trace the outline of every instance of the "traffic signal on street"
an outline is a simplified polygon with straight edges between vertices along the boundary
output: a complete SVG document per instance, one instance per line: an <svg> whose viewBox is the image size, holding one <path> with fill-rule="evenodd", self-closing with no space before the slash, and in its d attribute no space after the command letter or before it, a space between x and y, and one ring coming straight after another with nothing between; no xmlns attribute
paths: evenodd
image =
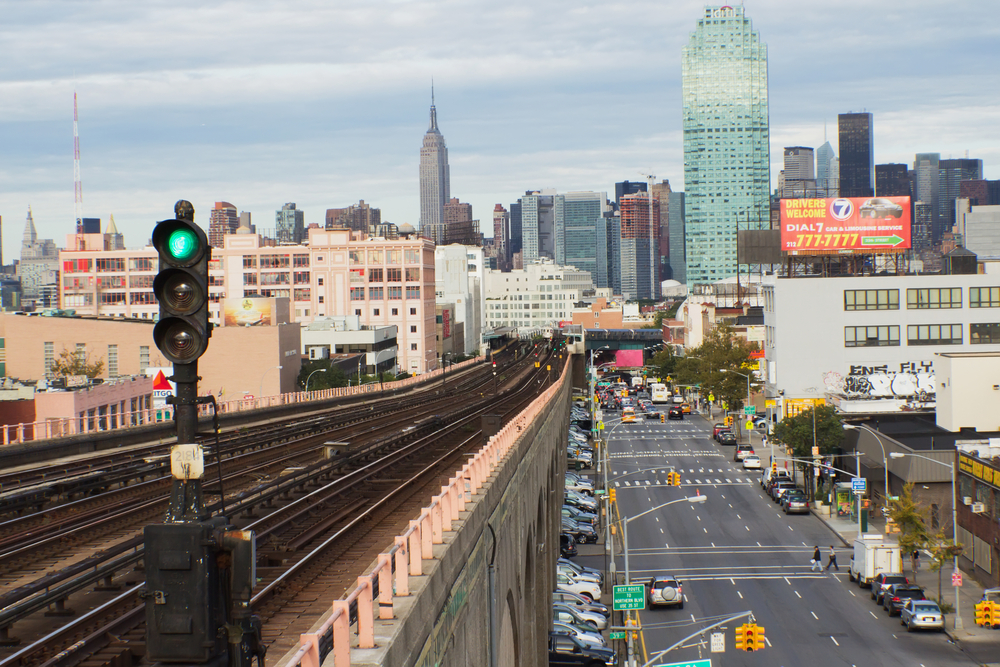
<svg viewBox="0 0 1000 667"><path fill-rule="evenodd" d="M616 500L616 490L615 488L611 488L608 493L610 502L615 502Z"/></svg>
<svg viewBox="0 0 1000 667"><path fill-rule="evenodd" d="M152 241L159 255L158 273L153 284L154 294L160 306L159 317L153 332L154 342L166 359L173 364L193 364L205 352L211 333L208 308L208 268L211 252L206 233L193 222L193 209L188 209L191 219L172 219L159 222L153 232ZM187 215L179 203L177 210L179 216Z"/></svg>
<svg viewBox="0 0 1000 667"><path fill-rule="evenodd" d="M981 601L975 605L975 621L977 625L986 626L992 626L1000 621L997 616L998 607L997 603L990 601Z"/></svg>
<svg viewBox="0 0 1000 667"><path fill-rule="evenodd" d="M773 461L771 465L772 475L775 474L776 474L777 466L776 461Z"/></svg>
<svg viewBox="0 0 1000 667"><path fill-rule="evenodd" d="M758 651L765 648L764 628L755 624L749 624L747 629L746 646L746 651Z"/></svg>
<svg viewBox="0 0 1000 667"><path fill-rule="evenodd" d="M667 475L668 485L675 486L681 486L681 478L680 473L671 471Z"/></svg>
<svg viewBox="0 0 1000 667"><path fill-rule="evenodd" d="M735 649L745 651L747 650L746 643L746 631L747 625L743 624L736 628L735 635Z"/></svg>
<svg viewBox="0 0 1000 667"><path fill-rule="evenodd" d="M665 416L662 412L660 415L661 421L661 423L665 423Z"/></svg>

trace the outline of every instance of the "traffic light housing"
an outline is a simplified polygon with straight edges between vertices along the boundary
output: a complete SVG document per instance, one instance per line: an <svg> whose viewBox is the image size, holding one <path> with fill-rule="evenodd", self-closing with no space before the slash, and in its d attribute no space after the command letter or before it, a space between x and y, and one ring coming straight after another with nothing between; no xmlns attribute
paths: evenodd
<svg viewBox="0 0 1000 667"><path fill-rule="evenodd" d="M665 416L662 412L660 415L661 423L665 423Z"/></svg>
<svg viewBox="0 0 1000 667"><path fill-rule="evenodd" d="M746 624L742 624L736 628L735 635L735 648L738 650L747 651L746 642Z"/></svg>
<svg viewBox="0 0 1000 667"><path fill-rule="evenodd" d="M206 351L211 332L208 308L208 266L211 255L211 249L205 232L193 222L193 209L189 209L191 219L172 219L159 222L153 231L152 242L159 255L158 273L153 284L154 294L160 306L159 318L153 330L154 342L166 359L173 364L193 364ZM179 202L175 209L180 217L186 214Z"/></svg>
<svg viewBox="0 0 1000 667"><path fill-rule="evenodd" d="M765 648L765 644L764 627L754 624L749 624L747 629L746 650L749 651L758 651Z"/></svg>
<svg viewBox="0 0 1000 667"><path fill-rule="evenodd" d="M990 627L997 623L999 619L997 618L998 606L995 602L989 601L981 601L975 605L975 621L977 625L986 626Z"/></svg>
<svg viewBox="0 0 1000 667"><path fill-rule="evenodd" d="M616 500L616 490L615 488L611 488L608 492L610 502L615 502Z"/></svg>

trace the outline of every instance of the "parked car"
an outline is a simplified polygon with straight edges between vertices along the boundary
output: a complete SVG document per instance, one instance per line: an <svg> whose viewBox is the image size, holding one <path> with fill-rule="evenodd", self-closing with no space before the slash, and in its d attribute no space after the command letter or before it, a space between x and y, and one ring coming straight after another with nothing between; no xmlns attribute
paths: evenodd
<svg viewBox="0 0 1000 667"><path fill-rule="evenodd" d="M908 599L917 599L921 600L925 599L924 589L917 585L913 584L894 584L883 594L883 607L887 612L890 617L899 614L902 607Z"/></svg>
<svg viewBox="0 0 1000 667"><path fill-rule="evenodd" d="M785 514L809 514L809 506L807 497L801 493L790 492L785 494L781 498L781 502L782 508Z"/></svg>
<svg viewBox="0 0 1000 667"><path fill-rule="evenodd" d="M713 439L717 439L719 432L723 430L727 430L728 428L725 423L720 422L714 423L713 428Z"/></svg>
<svg viewBox="0 0 1000 667"><path fill-rule="evenodd" d="M674 405L669 408L668 413L668 418L672 420L683 420L683 412L680 406Z"/></svg>
<svg viewBox="0 0 1000 667"><path fill-rule="evenodd" d="M931 629L944 632L944 617L937 603L927 600L907 599L900 610L901 624L906 626L908 632L918 629Z"/></svg>
<svg viewBox="0 0 1000 667"><path fill-rule="evenodd" d="M775 486L772 490L773 497L775 502L780 504L783 496L787 493L800 493L804 495L802 489L796 486L791 482L781 482Z"/></svg>
<svg viewBox="0 0 1000 667"><path fill-rule="evenodd" d="M885 572L880 572L875 575L870 584L871 592L870 598L881 606L884 593L894 584L902 584L909 583L907 578L903 573Z"/></svg>
<svg viewBox="0 0 1000 667"><path fill-rule="evenodd" d="M552 607L553 613L553 619L578 626L590 626L598 630L604 630L607 626L607 618L603 615L559 603L553 603Z"/></svg>
<svg viewBox="0 0 1000 667"><path fill-rule="evenodd" d="M762 463L760 457L755 454L744 456L742 463L744 470L753 469L760 470L762 467Z"/></svg>
<svg viewBox="0 0 1000 667"><path fill-rule="evenodd" d="M557 565L563 565L568 567L579 573L584 573L592 575L596 577L599 583L603 584L604 580L604 572L598 569L585 566L576 563L562 558L557 559Z"/></svg>
<svg viewBox="0 0 1000 667"><path fill-rule="evenodd" d="M575 521L587 522L592 525L596 525L598 521L598 515L595 513L588 512L567 504L564 504L561 509L561 513L563 517L574 519Z"/></svg>
<svg viewBox="0 0 1000 667"><path fill-rule="evenodd" d="M601 614L606 617L610 617L611 611L606 605L586 599L582 596L564 591L556 591L552 593L552 602L583 608L589 611Z"/></svg>
<svg viewBox="0 0 1000 667"><path fill-rule="evenodd" d="M617 664L617 658L614 650L601 646L597 646L585 643L568 634L552 632L549 639L549 667L577 666L596 667L603 665L611 667Z"/></svg>
<svg viewBox="0 0 1000 667"><path fill-rule="evenodd" d="M564 496L564 503L592 513L596 512L597 502L592 496L566 488Z"/></svg>
<svg viewBox="0 0 1000 667"><path fill-rule="evenodd" d="M561 532L565 532L571 534L578 543L596 543L598 539L597 533L593 526L589 524L564 518L561 523Z"/></svg>
<svg viewBox="0 0 1000 667"><path fill-rule="evenodd" d="M591 581L600 585L602 581L602 578L590 572L580 572L567 565L562 564L558 564L556 569L558 573L564 574L575 580L587 581Z"/></svg>
<svg viewBox="0 0 1000 667"><path fill-rule="evenodd" d="M591 600L600 600L601 590L599 586L593 582L583 581L578 581L566 575L557 572L556 577L556 589L578 594Z"/></svg>
<svg viewBox="0 0 1000 667"><path fill-rule="evenodd" d="M572 479L568 476L565 481L565 488L570 491L574 491L586 495L593 496L593 484L589 480L585 481L581 479Z"/></svg>
<svg viewBox="0 0 1000 667"><path fill-rule="evenodd" d="M649 581L647 593L647 598L650 606L675 606L681 610L684 606L684 597L681 583L674 577L670 576L656 576Z"/></svg>
<svg viewBox="0 0 1000 667"><path fill-rule="evenodd" d="M788 471L782 468L778 468L772 472L772 468L768 468L763 474L760 482L762 487L766 491L771 482L775 481L778 478L789 478Z"/></svg>
<svg viewBox="0 0 1000 667"><path fill-rule="evenodd" d="M563 557L572 557L578 554L575 538L571 535L567 533L560 533L560 555Z"/></svg>
<svg viewBox="0 0 1000 667"><path fill-rule="evenodd" d="M553 621L551 632L572 636L587 645L599 647L605 647L606 643L602 636L596 629L581 627L573 624L556 621Z"/></svg>
<svg viewBox="0 0 1000 667"><path fill-rule="evenodd" d="M745 456L754 454L755 452L750 444L738 444L734 452L734 461L742 461Z"/></svg>
<svg viewBox="0 0 1000 667"><path fill-rule="evenodd" d="M726 446L735 446L737 442L735 435L730 431L721 431L719 437L719 444Z"/></svg>

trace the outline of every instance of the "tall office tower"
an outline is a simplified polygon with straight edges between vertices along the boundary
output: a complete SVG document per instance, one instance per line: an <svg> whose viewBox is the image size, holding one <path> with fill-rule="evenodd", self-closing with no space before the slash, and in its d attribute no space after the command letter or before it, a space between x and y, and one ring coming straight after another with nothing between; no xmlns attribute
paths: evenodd
<svg viewBox="0 0 1000 667"><path fill-rule="evenodd" d="M958 159L944 159L939 161L939 166L941 178L940 192L943 216L942 223L943 227L940 233L951 230L955 223L955 208L954 203L961 193L961 182L966 181L973 181L982 179L983 166L981 159L960 158Z"/></svg>
<svg viewBox="0 0 1000 667"><path fill-rule="evenodd" d="M647 184L645 181L639 182L626 181L615 183L615 205L620 207L620 200L623 195L633 194L647 191Z"/></svg>
<svg viewBox="0 0 1000 667"><path fill-rule="evenodd" d="M447 149L444 138L438 128L432 87L432 103L430 109L430 126L424 136L420 157L419 176L420 186L420 228L422 236L433 239L437 245L443 240L443 208L450 198L450 175Z"/></svg>
<svg viewBox="0 0 1000 667"><path fill-rule="evenodd" d="M209 234L209 242L212 247L217 248L224 248L224 235L235 234L240 224L240 220L235 206L228 202L223 201L221 202L215 202L214 208L210 211Z"/></svg>
<svg viewBox="0 0 1000 667"><path fill-rule="evenodd" d="M963 181L960 185L960 198L970 199L969 204L974 206L993 205L1000 205L1000 181L994 180L992 181L979 179Z"/></svg>
<svg viewBox="0 0 1000 667"><path fill-rule="evenodd" d="M685 192L671 192L668 201L668 218L670 243L669 248L670 278L681 283L686 283L686 253L685 216Z"/></svg>
<svg viewBox="0 0 1000 667"><path fill-rule="evenodd" d="M782 198L813 198L826 195L819 194L814 165L814 153L811 147L784 147L784 163L779 191Z"/></svg>
<svg viewBox="0 0 1000 667"><path fill-rule="evenodd" d="M913 204L914 214L911 232L911 244L912 250L916 253L922 253L931 250L933 246L933 207L929 204L922 202L918 200Z"/></svg>
<svg viewBox="0 0 1000 667"><path fill-rule="evenodd" d="M510 205L510 248L509 252L512 262L515 255L521 253L523 240L522 231L522 224L521 205L520 200Z"/></svg>
<svg viewBox="0 0 1000 667"><path fill-rule="evenodd" d="M124 237L118 230L114 221L113 214L109 218L109 223L104 233L107 235L107 250L125 250Z"/></svg>
<svg viewBox="0 0 1000 667"><path fill-rule="evenodd" d="M660 204L660 219L654 222L659 231L658 240L658 280L662 281L671 278L669 263L670 236L669 223L669 212L668 203L672 191L668 180L664 179L659 183L653 183L651 189L652 194Z"/></svg>
<svg viewBox="0 0 1000 667"><path fill-rule="evenodd" d="M649 193L638 193L630 195L623 195L620 204L621 245L621 294L630 299L658 299L660 295L660 284L658 272L659 255L658 244L659 232L657 228L660 217L660 202Z"/></svg>
<svg viewBox="0 0 1000 667"><path fill-rule="evenodd" d="M555 262L562 266L573 266L594 276L598 275L598 235L604 214L608 209L606 192L573 192L554 196Z"/></svg>
<svg viewBox="0 0 1000 667"><path fill-rule="evenodd" d="M237 229L237 233L245 234L246 233L256 233L255 227L252 223L252 217L251 212L244 211L239 214L239 225Z"/></svg>
<svg viewBox="0 0 1000 667"><path fill-rule="evenodd" d="M555 259L555 245L554 241L555 229L554 190L544 190L542 191L528 191L518 202L520 210L521 228L521 253L522 263L526 265L545 257Z"/></svg>
<svg viewBox="0 0 1000 667"><path fill-rule="evenodd" d="M499 203L495 205L493 216L493 243L496 250L497 265L497 269L504 272L510 272L510 213Z"/></svg>
<svg viewBox="0 0 1000 667"><path fill-rule="evenodd" d="M305 236L304 212L296 209L296 203L285 203L280 211L276 211L275 221L276 223L276 239L278 243L293 244L300 244Z"/></svg>
<svg viewBox="0 0 1000 667"><path fill-rule="evenodd" d="M360 232L366 235L371 234L371 229L380 225L381 221L380 209L372 207L361 199L357 205L353 204L345 208L327 209L325 215L325 229L345 228Z"/></svg>
<svg viewBox="0 0 1000 667"><path fill-rule="evenodd" d="M819 197L839 197L839 162L832 147L829 142L826 142L815 151L817 188L820 193Z"/></svg>
<svg viewBox="0 0 1000 667"><path fill-rule="evenodd" d="M942 205L941 192L940 153L924 153L915 155L913 170L913 196L914 200L928 206L928 222L931 238L930 244L934 244L940 239L940 234L943 230L944 211Z"/></svg>
<svg viewBox="0 0 1000 667"><path fill-rule="evenodd" d="M770 189L767 48L744 14L743 6L707 6L683 52L682 63L684 155L685 162L687 281L691 284L712 283L737 273L737 227L756 228L761 224L757 212L768 210Z"/></svg>
<svg viewBox="0 0 1000 667"><path fill-rule="evenodd" d="M911 180L907 165L894 163L876 165L876 185L875 192L879 197L911 196Z"/></svg>
<svg viewBox="0 0 1000 667"><path fill-rule="evenodd" d="M874 162L873 141L873 118L870 112L840 114L838 116L839 152L840 154L839 182L840 197L873 197Z"/></svg>

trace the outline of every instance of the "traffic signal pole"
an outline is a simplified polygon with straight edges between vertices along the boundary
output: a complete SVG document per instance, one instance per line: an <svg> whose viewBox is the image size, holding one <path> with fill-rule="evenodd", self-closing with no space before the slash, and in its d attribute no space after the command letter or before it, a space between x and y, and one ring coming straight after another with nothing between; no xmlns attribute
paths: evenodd
<svg viewBox="0 0 1000 667"><path fill-rule="evenodd" d="M176 440L170 451L172 481L171 498L163 523L147 525L144 530L146 645L146 659L155 664L177 666L246 667L255 661L263 667L266 648L262 644L260 619L251 613L249 604L256 577L255 537L252 531L238 531L223 514L211 517L203 501L204 447L197 441L198 405L214 398L198 399L198 359L206 351L212 328L208 315L208 267L212 252L205 233L194 222L194 206L183 200L174 205L176 218L159 222L153 232L153 243L159 254L159 270L152 286L161 311L153 332L154 341L164 357L172 364L176 395L167 400L173 405Z"/></svg>

